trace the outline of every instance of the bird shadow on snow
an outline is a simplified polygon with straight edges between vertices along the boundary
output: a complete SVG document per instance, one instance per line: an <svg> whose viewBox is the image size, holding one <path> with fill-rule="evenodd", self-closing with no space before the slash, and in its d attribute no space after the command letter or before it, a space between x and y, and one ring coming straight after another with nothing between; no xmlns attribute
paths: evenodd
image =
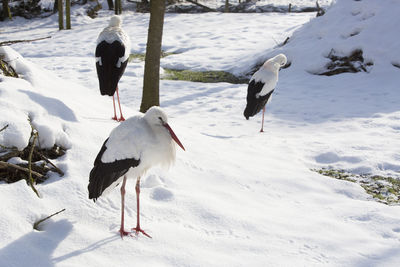
<svg viewBox="0 0 400 267"><path fill-rule="evenodd" d="M114 235L98 241L92 244L85 248L76 250L67 254L54 258L53 261L54 263L58 263L66 260L80 255L86 253L93 251L113 241L120 240L121 240L121 237L118 235Z"/></svg>
<svg viewBox="0 0 400 267"><path fill-rule="evenodd" d="M178 105L188 101L192 101L201 97L209 96L216 93L219 93L230 88L225 87L213 87L215 88L211 88L194 93L185 95L181 97L179 97L165 101L163 101L162 105L163 107L174 106L178 106Z"/></svg>
<svg viewBox="0 0 400 267"><path fill-rule="evenodd" d="M73 227L72 223L65 219L54 222L49 221L43 231L37 231L33 230L27 234L14 241L0 250L0 266L33 266L50 267L55 266L53 258L52 260L52 255L57 247L68 235L71 231Z"/></svg>
<svg viewBox="0 0 400 267"><path fill-rule="evenodd" d="M54 98L46 97L37 93L29 91L23 90L19 90L20 92L24 93L29 96L31 100L42 106L43 108L47 110L49 114L53 115L67 121L73 122L77 122L77 119L73 111L62 102L59 100Z"/></svg>

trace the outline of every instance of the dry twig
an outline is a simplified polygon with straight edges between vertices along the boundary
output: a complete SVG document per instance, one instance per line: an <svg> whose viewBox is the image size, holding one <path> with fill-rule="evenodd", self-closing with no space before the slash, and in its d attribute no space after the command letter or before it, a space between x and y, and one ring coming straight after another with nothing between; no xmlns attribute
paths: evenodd
<svg viewBox="0 0 400 267"><path fill-rule="evenodd" d="M30 185L32 189L39 198L40 198L40 196L37 190L34 185L35 183L35 182L32 176L32 157L35 145L36 140L38 136L38 134L36 130L33 130L32 133L34 137L28 160L29 175L29 179Z"/></svg>
<svg viewBox="0 0 400 267"><path fill-rule="evenodd" d="M46 36L48 37L36 38L38 39L22 40L16 40L0 42L0 46L6 46L17 43L25 42L29 42L41 40L51 38L51 36Z"/></svg>
<svg viewBox="0 0 400 267"><path fill-rule="evenodd" d="M35 171L31 170L31 171L27 168L22 167L18 165L2 161L0 161L0 167L9 167L17 169L28 173L31 172L31 174L32 174L40 178L44 177L43 176L43 175Z"/></svg>
<svg viewBox="0 0 400 267"><path fill-rule="evenodd" d="M9 125L8 124L6 125L1 129L0 128L0 132L6 129ZM7 147L0 144L0 148L7 149Z"/></svg>
<svg viewBox="0 0 400 267"><path fill-rule="evenodd" d="M51 216L48 216L45 218L38 221L34 223L33 228L36 230L40 231L39 226L39 224L48 219L49 219L54 216L66 210L65 209L65 208L55 213L50 215Z"/></svg>
<svg viewBox="0 0 400 267"><path fill-rule="evenodd" d="M9 125L8 124L6 125L2 128L1 127L0 132L6 129Z"/></svg>
<svg viewBox="0 0 400 267"><path fill-rule="evenodd" d="M186 1L201 7L207 10L208 11L215 12L216 10L201 4L196 2L193 0L186 0Z"/></svg>
<svg viewBox="0 0 400 267"><path fill-rule="evenodd" d="M42 154L39 152L35 150L34 153L35 153L41 158L51 165L52 165L56 172L60 174L62 176L64 176L64 172L60 169L54 164L46 157Z"/></svg>

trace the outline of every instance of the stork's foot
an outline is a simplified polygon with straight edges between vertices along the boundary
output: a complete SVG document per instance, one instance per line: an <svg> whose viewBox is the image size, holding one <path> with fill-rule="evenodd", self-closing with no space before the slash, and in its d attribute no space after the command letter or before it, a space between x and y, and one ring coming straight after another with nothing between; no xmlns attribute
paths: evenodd
<svg viewBox="0 0 400 267"><path fill-rule="evenodd" d="M260 133L263 133L265 131L262 129L261 128Z"/></svg>
<svg viewBox="0 0 400 267"><path fill-rule="evenodd" d="M132 231L136 231L135 232L137 236L140 232L141 233L149 238L153 238L151 236L147 234L144 230L141 229L139 225L138 227L132 228Z"/></svg>
<svg viewBox="0 0 400 267"><path fill-rule="evenodd" d="M119 120L116 115L113 117L112 116L112 120L119 121Z"/></svg>
<svg viewBox="0 0 400 267"><path fill-rule="evenodd" d="M122 237L127 236L131 234L131 232L128 232L121 228L119 231L121 238L124 238Z"/></svg>
<svg viewBox="0 0 400 267"><path fill-rule="evenodd" d="M125 119L121 114L121 117L116 121L122 122L120 121L125 121Z"/></svg>

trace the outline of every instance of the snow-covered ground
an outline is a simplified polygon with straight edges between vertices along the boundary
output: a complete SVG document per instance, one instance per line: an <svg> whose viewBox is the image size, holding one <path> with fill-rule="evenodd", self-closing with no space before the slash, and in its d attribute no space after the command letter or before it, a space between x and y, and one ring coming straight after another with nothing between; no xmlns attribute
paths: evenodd
<svg viewBox="0 0 400 267"><path fill-rule="evenodd" d="M211 13L191 15L166 14L162 49L179 53L163 58L161 63L163 67L203 70L225 70L237 74L246 73L253 65L279 53L285 53L292 66L281 71L276 92L267 107L265 133L259 134L261 113L247 122L243 116L247 86L242 84L215 83L211 84L161 80L161 105L169 115L171 124L187 151L177 150L177 164L168 170L156 168L149 171L142 184L142 226L153 238L141 236L121 239L119 235L120 197L117 189L94 203L87 198L88 175L96 155L104 140L117 123L110 120L112 113L111 99L99 95L93 55L97 35L108 22L110 12L101 10L99 17L93 20L83 15L73 17L73 30L58 31L56 16L30 21L19 18L1 24L0 41L53 36L49 39L2 48L23 79L0 77L0 130L5 123L11 125L0 134L0 145L24 147L31 131L28 115L39 132L42 146L51 146L55 143L69 148L66 155L54 162L65 172L64 178L55 174L45 183L37 186L43 198L38 199L24 181L11 184L0 184L0 266L340 266L400 266L400 207L378 204L357 184L332 179L313 172L311 168L331 167L355 172L400 176L400 115L399 68L393 65L400 65L400 41L396 27L400 10L395 0L367 0L359 1L337 0L325 16L314 18L315 14L227 14ZM369 72L349 73L327 77L312 74L323 70L331 49L342 55L348 55L355 49L362 49L364 58L374 63ZM142 88L143 62L136 61L129 64L119 85L125 115L134 115L139 108ZM143 53L145 49L148 20L148 15L128 12L123 14L124 27L132 40L132 52ZM128 180L126 226L135 226L136 208L133 180ZM63 208L67 210L45 222L41 232L32 229L33 222ZM288 45L273 48L291 35ZM73 12L84 14L82 7L75 7Z"/></svg>

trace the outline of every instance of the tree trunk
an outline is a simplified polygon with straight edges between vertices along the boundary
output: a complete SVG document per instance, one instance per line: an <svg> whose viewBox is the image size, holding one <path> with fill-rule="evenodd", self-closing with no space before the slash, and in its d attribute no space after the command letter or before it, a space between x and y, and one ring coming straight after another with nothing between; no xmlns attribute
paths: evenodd
<svg viewBox="0 0 400 267"><path fill-rule="evenodd" d="M66 29L71 29L71 18L70 16L71 0L66 0Z"/></svg>
<svg viewBox="0 0 400 267"><path fill-rule="evenodd" d="M62 0L58 0L58 8L59 24L59 30L63 30L64 29L63 20L63 2Z"/></svg>
<svg viewBox="0 0 400 267"><path fill-rule="evenodd" d="M110 10L114 9L114 5L112 0L107 0L108 5L109 9Z"/></svg>
<svg viewBox="0 0 400 267"><path fill-rule="evenodd" d="M227 13L229 12L229 0L225 0L225 8L224 12Z"/></svg>
<svg viewBox="0 0 400 267"><path fill-rule="evenodd" d="M9 0L4 0L2 1L3 3L3 19L9 18L11 20L12 18L11 13L9 7Z"/></svg>
<svg viewBox="0 0 400 267"><path fill-rule="evenodd" d="M53 14L57 12L58 10L58 0L56 0L54 1L53 10Z"/></svg>
<svg viewBox="0 0 400 267"><path fill-rule="evenodd" d="M122 13L122 7L121 0L115 0L115 14L118 15Z"/></svg>
<svg viewBox="0 0 400 267"><path fill-rule="evenodd" d="M162 38L164 18L165 8L165 0L150 0L150 18L146 51L145 64L143 83L143 90L142 101L140 109L141 112L146 112L150 107L155 106L159 106L159 77L160 61Z"/></svg>

